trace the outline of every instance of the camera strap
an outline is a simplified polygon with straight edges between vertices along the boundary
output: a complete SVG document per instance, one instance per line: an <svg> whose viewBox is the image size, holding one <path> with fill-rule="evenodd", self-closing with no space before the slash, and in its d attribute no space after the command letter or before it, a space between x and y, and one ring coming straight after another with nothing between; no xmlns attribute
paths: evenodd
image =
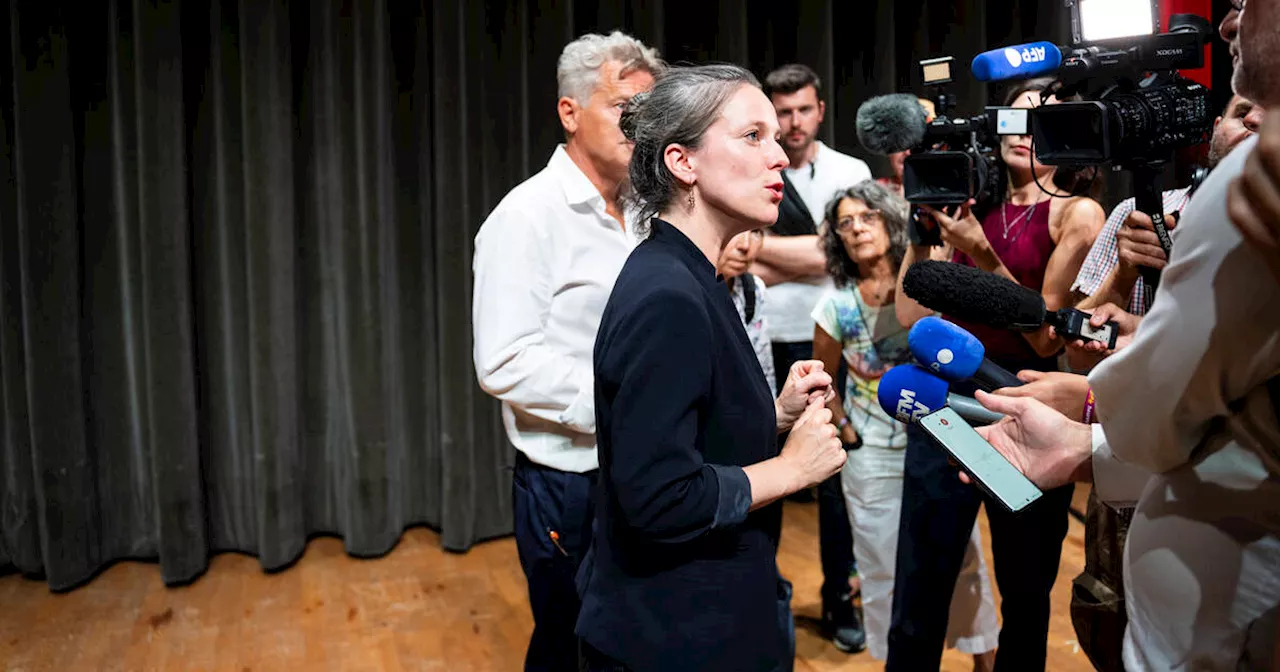
<svg viewBox="0 0 1280 672"><path fill-rule="evenodd" d="M1171 253L1172 243L1164 217L1162 193L1158 183L1160 170L1156 166L1148 165L1133 168L1133 182L1135 190L1135 209L1151 217L1154 230L1167 259ZM1140 274L1151 295L1148 300L1153 300L1160 278L1160 270L1147 267L1139 267Z"/></svg>

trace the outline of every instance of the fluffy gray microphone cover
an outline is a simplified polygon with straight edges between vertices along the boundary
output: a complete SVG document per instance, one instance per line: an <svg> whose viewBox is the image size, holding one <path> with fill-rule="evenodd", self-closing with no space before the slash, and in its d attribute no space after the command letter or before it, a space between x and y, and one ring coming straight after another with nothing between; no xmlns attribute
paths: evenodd
<svg viewBox="0 0 1280 672"><path fill-rule="evenodd" d="M903 291L907 296L928 308L957 319L1003 329L1034 330L1044 323L1046 312L1042 296L1003 277L964 265L939 261L927 260L912 265L903 277Z"/></svg>
<svg viewBox="0 0 1280 672"><path fill-rule="evenodd" d="M923 140L927 123L925 111L915 96L910 94L891 94L871 98L860 106L856 115L856 134L863 147L874 154L886 155L914 148Z"/></svg>

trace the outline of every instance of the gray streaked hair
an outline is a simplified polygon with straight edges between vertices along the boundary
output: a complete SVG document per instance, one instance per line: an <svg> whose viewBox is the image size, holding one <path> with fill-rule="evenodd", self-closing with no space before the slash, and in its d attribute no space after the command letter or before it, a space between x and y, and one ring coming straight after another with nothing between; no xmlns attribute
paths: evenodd
<svg viewBox="0 0 1280 672"><path fill-rule="evenodd" d="M620 127L625 137L634 144L629 171L629 197L639 208L639 229L643 231L650 219L665 210L676 198L678 181L666 165L663 154L669 145L678 144L693 150L699 147L708 128L716 121L729 98L742 86L760 87L759 81L750 71L735 65L716 64L712 65L672 67L657 79L652 90L633 97L621 116Z"/></svg>
<svg viewBox="0 0 1280 672"><path fill-rule="evenodd" d="M861 275L857 265L849 256L837 232L839 205L846 199L861 201L868 210L878 210L889 241L888 255L895 275L899 270L909 243L907 229L910 206L906 201L876 181L867 179L837 193L826 205L823 226L821 233L821 242L826 258L826 270L836 286L842 288L855 283Z"/></svg>
<svg viewBox="0 0 1280 672"><path fill-rule="evenodd" d="M665 68L665 64L658 56L657 50L646 46L638 40L619 31L615 31L607 36L596 34L584 35L565 46L559 58L557 68L558 96L575 99L582 107L586 105L599 81L599 70L606 62L616 62L622 65L619 76L637 70L644 70L657 77Z"/></svg>

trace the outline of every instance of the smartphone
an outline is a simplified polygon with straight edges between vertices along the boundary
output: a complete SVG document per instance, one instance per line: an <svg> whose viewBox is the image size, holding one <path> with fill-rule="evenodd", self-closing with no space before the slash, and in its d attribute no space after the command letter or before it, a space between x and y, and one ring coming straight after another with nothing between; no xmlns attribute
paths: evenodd
<svg viewBox="0 0 1280 672"><path fill-rule="evenodd" d="M984 491L1012 512L1020 511L1041 497L1041 491L950 407L943 408L921 418L919 424L932 440L949 453Z"/></svg>

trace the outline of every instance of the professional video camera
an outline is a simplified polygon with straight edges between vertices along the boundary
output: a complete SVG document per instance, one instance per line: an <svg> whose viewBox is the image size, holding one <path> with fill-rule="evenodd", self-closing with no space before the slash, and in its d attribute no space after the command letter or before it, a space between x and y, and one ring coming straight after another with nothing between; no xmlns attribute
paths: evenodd
<svg viewBox="0 0 1280 672"><path fill-rule="evenodd" d="M911 234L914 242L941 246L940 229L924 223L917 206L922 204L937 207L955 206L971 199L981 199L995 184L994 155L1000 134L1029 134L1027 109L989 107L984 114L968 117L950 116L956 100L944 87L952 81L953 57L942 57L919 62L922 79L932 90L931 100L936 116L930 121L914 95L895 94L871 98L858 109L857 130L860 142L871 152L884 155L910 150L911 154L905 159L902 178L905 199L913 204Z"/></svg>
<svg viewBox="0 0 1280 672"><path fill-rule="evenodd" d="M1178 70L1203 67L1203 49L1213 33L1208 21L1197 15L1173 15L1167 33L1090 40L1090 25L1106 24L1112 18L1099 0L1065 0L1073 14L1073 45L1064 52L1056 84L1042 93L1043 99L1055 94L1060 100L1079 95L1084 101L1037 107L1031 115L1034 155L1045 164L1076 167L1107 165L1133 172L1136 209L1150 215L1166 256L1172 245L1163 218L1159 176L1177 148L1206 143L1210 139L1215 114L1207 87L1178 75ZM1133 0L1127 4L1149 10L1146 16L1155 17L1155 5L1148 0ZM1159 278L1156 269L1142 269L1144 280L1153 290ZM1139 13L1119 6L1127 3L1106 0L1127 16Z"/></svg>
<svg viewBox="0 0 1280 672"><path fill-rule="evenodd" d="M952 82L953 57L945 57L920 61L923 83L932 89L936 115L927 125L920 143L905 160L903 174L904 197L909 203L936 206L952 206L983 195L993 185L994 169L993 155L998 126L993 111L971 117L951 117L955 97L946 92L945 85ZM1022 121L1024 134L1026 121L1024 115ZM1004 118L1006 128L1011 121Z"/></svg>

